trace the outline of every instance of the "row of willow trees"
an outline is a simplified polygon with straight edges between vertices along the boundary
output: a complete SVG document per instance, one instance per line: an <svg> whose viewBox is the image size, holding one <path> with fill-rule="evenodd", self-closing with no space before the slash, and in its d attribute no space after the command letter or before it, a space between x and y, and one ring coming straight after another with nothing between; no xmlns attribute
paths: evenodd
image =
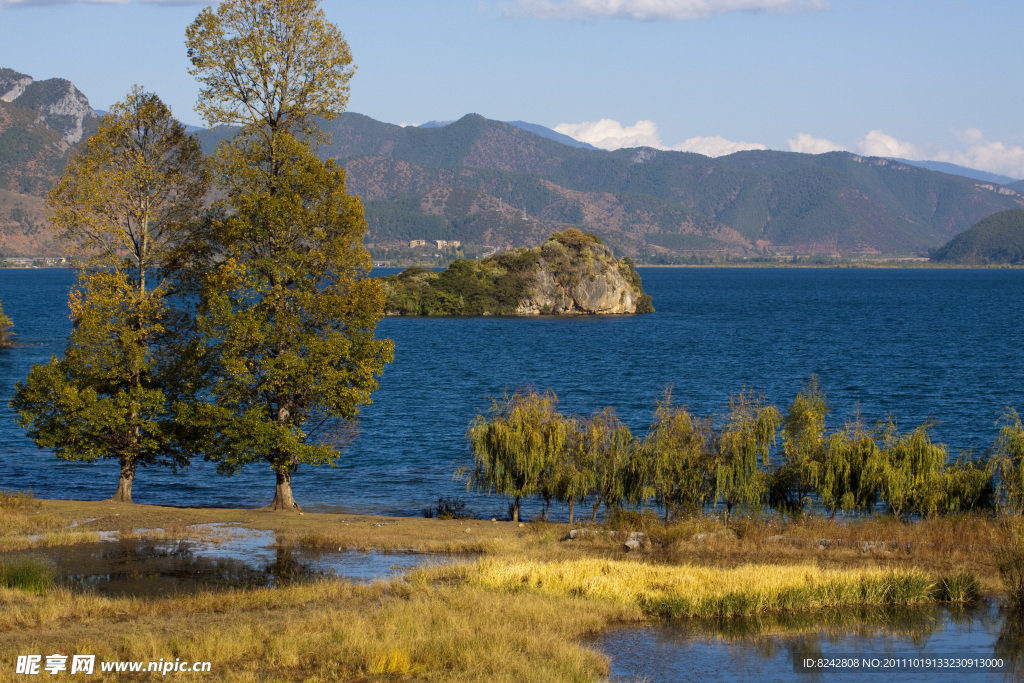
<svg viewBox="0 0 1024 683"><path fill-rule="evenodd" d="M556 394L527 389L493 400L489 412L474 419L467 432L475 464L458 470L470 488L511 496L512 519L518 521L522 499L536 497L544 502L546 518L552 501L568 504L570 524L577 506L588 505L594 521L602 504L607 514L628 507L661 506L667 523L672 513L691 514L721 505L727 518L737 509L760 509L767 505L788 514L798 514L816 506L829 513L867 513L880 506L898 517L1003 509L1018 512L1024 510L1024 426L1015 410L1006 408L995 445L979 458L964 454L951 463L948 448L931 440L932 421L902 434L891 416L869 428L858 413L839 429L827 429L828 403L816 377L811 378L784 413L752 391L744 391L732 396L724 414L701 419L675 403L669 387L657 403L653 421L644 437L635 436L610 408L588 418L560 414Z"/></svg>

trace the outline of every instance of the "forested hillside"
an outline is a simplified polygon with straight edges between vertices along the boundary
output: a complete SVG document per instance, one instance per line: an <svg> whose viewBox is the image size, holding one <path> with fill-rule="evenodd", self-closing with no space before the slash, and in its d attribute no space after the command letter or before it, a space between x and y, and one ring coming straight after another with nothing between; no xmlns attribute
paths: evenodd
<svg viewBox="0 0 1024 683"><path fill-rule="evenodd" d="M810 155L771 151L749 151L718 158L644 148L605 151L567 145L527 130L529 124L510 125L470 114L452 123L429 128L400 127L349 112L325 125L330 141L320 153L337 159L347 170L349 187L363 199L370 228L367 242L374 255L433 258L435 240L461 243L449 256L483 256L509 247L538 246L549 234L573 227L598 235L618 253L649 264L698 257L815 254L835 255L924 254L993 213L1024 207L1024 189L926 170L895 161L840 152ZM35 255L58 251L42 212L42 199L65 165L79 135L91 133L98 119L83 95L63 79L36 82L26 75L0 68L0 104L0 234L0 255ZM229 127L198 132L206 151L233 133ZM426 246L409 247L411 240L426 240Z"/></svg>
<svg viewBox="0 0 1024 683"><path fill-rule="evenodd" d="M753 256L765 253L866 254L922 254L995 211L1024 206L1024 196L1001 186L923 169L886 159L862 157L844 152L814 155L769 151L747 151L715 159L696 154L640 148L605 152L565 146L510 125L470 115L441 128L398 127L349 112L328 126L332 141L322 152L340 160L348 171L350 187L365 201L371 232L368 241L376 247L407 245L409 240L460 240L464 245L521 246L539 244L550 232L573 226L599 235L620 252L646 262L671 261L684 254ZM204 133L208 145L228 132Z"/></svg>
<svg viewBox="0 0 1024 683"><path fill-rule="evenodd" d="M1000 212L986 218L935 251L931 260L941 262L973 265L1024 264L1024 209L1019 209Z"/></svg>

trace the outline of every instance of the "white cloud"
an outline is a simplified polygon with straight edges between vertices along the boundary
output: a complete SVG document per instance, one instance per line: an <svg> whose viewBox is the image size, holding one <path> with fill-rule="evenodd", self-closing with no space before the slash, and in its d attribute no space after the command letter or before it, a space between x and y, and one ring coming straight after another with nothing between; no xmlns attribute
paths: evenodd
<svg viewBox="0 0 1024 683"><path fill-rule="evenodd" d="M967 147L960 149L921 147L909 142L902 141L879 130L872 131L856 142L856 149L862 154L869 156L894 157L915 160L940 161L1017 178L1024 178L1024 148L1017 146L1010 147L1001 142L987 140L980 129L969 129L958 132L957 136Z"/></svg>
<svg viewBox="0 0 1024 683"><path fill-rule="evenodd" d="M845 151L845 148L827 139L814 137L808 134L800 133L794 138L788 139L789 151L798 153L813 154L821 154L834 151Z"/></svg>
<svg viewBox="0 0 1024 683"><path fill-rule="evenodd" d="M606 150L637 147L651 147L664 150L696 152L708 156L720 156L744 150L757 149L763 150L767 147L760 143L730 141L720 136L704 137L692 137L677 145L667 145L662 141L656 124L649 120L641 120L630 126L624 126L611 118L592 122L558 124L553 130Z"/></svg>
<svg viewBox="0 0 1024 683"><path fill-rule="evenodd" d="M709 137L692 137L679 144L666 148L675 151L683 151L696 153L711 157L722 156L745 150L763 150L768 149L766 145L759 143L736 141L731 141L719 136Z"/></svg>
<svg viewBox="0 0 1024 683"><path fill-rule="evenodd" d="M554 128L555 131L606 150L614 150L627 147L638 147L645 146L663 148L658 132L656 124L648 120L642 120L631 126L624 126L618 122L610 119L602 119L594 122L584 122L575 124L567 123L560 124Z"/></svg>
<svg viewBox="0 0 1024 683"><path fill-rule="evenodd" d="M970 146L965 150L941 150L929 158L1017 178L1024 178L1024 148L1019 146L1009 147L1003 143L987 141L979 129L969 129L959 136Z"/></svg>
<svg viewBox="0 0 1024 683"><path fill-rule="evenodd" d="M718 15L737 12L793 13L828 9L827 0L516 0L501 4L505 16L551 19L609 18L642 21L674 21L703 19Z"/></svg>
<svg viewBox="0 0 1024 683"><path fill-rule="evenodd" d="M919 160L924 158L922 154L914 144L899 140L878 130L873 130L863 137L856 141L856 147L859 152L866 156L891 157Z"/></svg>

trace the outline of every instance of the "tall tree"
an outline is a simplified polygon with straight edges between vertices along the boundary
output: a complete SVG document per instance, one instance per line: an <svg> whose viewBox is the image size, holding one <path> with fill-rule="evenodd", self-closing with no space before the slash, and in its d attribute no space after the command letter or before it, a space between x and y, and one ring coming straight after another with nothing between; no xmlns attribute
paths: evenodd
<svg viewBox="0 0 1024 683"><path fill-rule="evenodd" d="M40 447L52 447L59 458L87 461L115 457L120 463L119 484L112 501L131 502L136 467L159 463L186 464L187 454L172 434L174 421L169 400L177 391L172 385L182 380L160 361L176 357L168 351L168 321L175 317L165 301L175 290L175 273L190 251L185 245L189 228L198 215L210 181L199 145L156 96L137 86L102 119L98 130L71 159L62 177L46 199L51 222L62 230L61 236L81 258L77 263L79 280L69 299L74 327L64 357L33 368L25 383L18 383L11 403L21 424Z"/></svg>
<svg viewBox="0 0 1024 683"><path fill-rule="evenodd" d="M391 341L374 339L374 330L383 313L384 295L378 283L367 277L372 264L362 242L367 228L360 201L346 192L344 170L317 157L313 146L324 138L314 117L332 118L344 109L352 70L350 51L340 31L325 20L317 0L230 0L203 10L186 32L191 71L202 87L197 108L210 125L242 125L240 132L215 150L215 179L227 197L205 235L212 257L203 275L198 328L212 374L206 402L185 408L186 421L204 431L203 450L222 472L231 473L252 462L266 461L277 476L272 510L296 508L291 486L292 476L300 465L333 464L339 456L338 446L377 386L377 378L394 355Z"/></svg>

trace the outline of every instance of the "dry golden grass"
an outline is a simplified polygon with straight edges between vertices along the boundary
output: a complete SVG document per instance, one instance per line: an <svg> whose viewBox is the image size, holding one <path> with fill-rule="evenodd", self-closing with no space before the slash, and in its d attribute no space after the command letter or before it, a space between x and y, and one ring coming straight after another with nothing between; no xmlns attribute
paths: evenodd
<svg viewBox="0 0 1024 683"><path fill-rule="evenodd" d="M404 579L364 586L336 580L271 589L237 590L162 598L111 598L57 588L42 595L0 588L0 662L25 653L92 653L104 660L202 660L215 664L209 680L595 681L607 675L608 659L578 644L582 639L616 624L638 622L654 615L753 614L796 628L779 615L843 604L920 603L940 576L967 565L983 576L987 592L1002 591L991 552L1007 532L994 519L978 518L926 520L908 525L884 519L845 523L810 517L797 524L742 520L727 526L712 518L686 519L668 526L638 515L567 542L568 526L307 513L303 515L244 510L189 509L93 502L20 500L0 507L0 550L18 546L30 534L41 535L35 543L94 539L99 531L118 531L123 538L222 540L254 530L270 530L284 546L483 553L480 561L415 570ZM646 533L641 551L626 552L623 536L633 529ZM897 549L862 551L861 541L893 541ZM13 668L0 668L0 681L13 678ZM821 549L819 539L840 540ZM843 627L858 620L844 617Z"/></svg>
<svg viewBox="0 0 1024 683"><path fill-rule="evenodd" d="M577 644L581 638L613 624L641 619L638 609L576 598L524 594L512 596L473 586L434 587L424 583L408 584L400 581L363 586L329 580L311 585L146 601L85 596L60 591L38 597L16 591L0 591L0 605L17 616L5 616L0 631L0 661L13 661L17 654L36 652L93 653L101 660L153 660L175 658L213 662L212 680L388 680L396 674L400 680L447 681L596 681L608 674L607 658ZM8 680L12 670L0 669L0 680Z"/></svg>
<svg viewBox="0 0 1024 683"><path fill-rule="evenodd" d="M812 565L747 565L731 568L686 565L680 566L656 565L635 561L588 559L557 562L495 558L484 558L473 565L443 566L419 570L413 574L435 579L454 579L506 593L533 592L547 595L574 596L640 607L645 613L665 617L731 617L789 610L835 608L857 605L905 605L932 602L936 582L920 571L871 569L824 570Z"/></svg>

